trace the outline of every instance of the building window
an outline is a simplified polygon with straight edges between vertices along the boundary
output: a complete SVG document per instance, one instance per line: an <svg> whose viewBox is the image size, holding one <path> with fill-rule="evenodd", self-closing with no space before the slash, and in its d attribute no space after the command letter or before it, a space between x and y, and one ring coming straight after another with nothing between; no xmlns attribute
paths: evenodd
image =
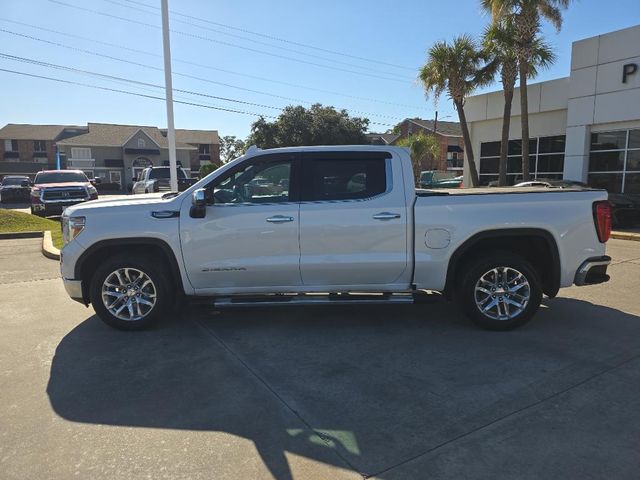
<svg viewBox="0 0 640 480"><path fill-rule="evenodd" d="M17 152L18 150L18 144L17 140L13 140L7 139L3 141L5 146L5 151L10 152Z"/></svg>
<svg viewBox="0 0 640 480"><path fill-rule="evenodd" d="M590 187L603 188L612 193L640 194L640 129L634 130L623 130L591 133L591 140L588 181Z"/></svg>
<svg viewBox="0 0 640 480"><path fill-rule="evenodd" d="M90 148L80 147L75 147L71 148L71 155L72 159L91 159L91 150Z"/></svg>
<svg viewBox="0 0 640 480"><path fill-rule="evenodd" d="M46 152L46 142L41 140L35 140L34 143L34 151L37 152Z"/></svg>
<svg viewBox="0 0 640 480"><path fill-rule="evenodd" d="M139 138L137 141L138 148L146 148L146 143L144 139L143 138Z"/></svg>
<svg viewBox="0 0 640 480"><path fill-rule="evenodd" d="M531 179L561 179L564 165L565 135L543 137L530 139L529 146L529 166ZM500 148L500 141L482 143L480 151L480 184L485 185L498 180ZM507 184L512 185L522 181L522 140L510 140L508 144L507 175Z"/></svg>
<svg viewBox="0 0 640 480"><path fill-rule="evenodd" d="M209 155L210 153L210 145L208 144L200 144L199 147L199 154L202 155Z"/></svg>

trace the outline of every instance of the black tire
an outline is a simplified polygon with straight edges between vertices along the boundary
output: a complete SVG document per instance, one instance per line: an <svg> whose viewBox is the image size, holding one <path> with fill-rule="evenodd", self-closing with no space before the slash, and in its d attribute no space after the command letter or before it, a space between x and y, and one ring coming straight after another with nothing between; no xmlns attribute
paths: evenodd
<svg viewBox="0 0 640 480"><path fill-rule="evenodd" d="M35 211L32 205L31 208L31 214L37 216L45 218L45 212Z"/></svg>
<svg viewBox="0 0 640 480"><path fill-rule="evenodd" d="M482 255L464 266L464 274L459 285L459 297L466 314L476 325L489 330L510 330L521 326L529 322L538 309L542 299L542 288L537 271L526 259L509 252L492 252L486 255ZM476 294L476 285L485 274L489 273L492 269L506 267L514 279L514 271L521 273L528 283L528 301L523 309L512 317L501 318L491 318L500 315L499 307L503 310L508 307L513 315L513 309L518 310L513 304L503 305L511 301L521 301L520 293L526 292L526 283L515 293L503 293L502 282L490 299L485 293L478 292L478 300L488 299L483 305L488 305L495 300L505 299L503 303L490 309L487 313L483 313L477 303ZM523 283L521 279L512 285L513 289L519 283ZM505 270L500 270L503 275ZM511 297L508 301L505 297Z"/></svg>
<svg viewBox="0 0 640 480"><path fill-rule="evenodd" d="M149 256L128 254L120 254L110 257L99 265L91 279L90 288L90 300L96 313L108 325L119 330L140 330L149 328L155 325L160 321L164 314L172 310L173 296L168 279L170 275L161 262ZM102 298L102 285L110 274L121 268L131 268L144 272L155 285L156 303L140 320L123 320L113 315L104 304Z"/></svg>

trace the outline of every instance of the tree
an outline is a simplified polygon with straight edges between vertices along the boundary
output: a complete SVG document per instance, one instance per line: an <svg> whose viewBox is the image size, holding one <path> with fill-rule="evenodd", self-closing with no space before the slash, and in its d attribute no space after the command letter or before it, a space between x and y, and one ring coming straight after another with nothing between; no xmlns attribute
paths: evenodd
<svg viewBox="0 0 640 480"><path fill-rule="evenodd" d="M358 117L350 117L346 110L337 110L333 107L314 104L308 109L302 106L287 106L275 121L269 122L262 117L252 124L251 131L245 145L256 145L261 148L270 148L292 146L315 145L334 145L363 144L368 143L365 134L369 123L369 119Z"/></svg>
<svg viewBox="0 0 640 480"><path fill-rule="evenodd" d="M203 178L212 172L219 168L219 165L211 164L204 164L200 166L199 173L199 178L201 179Z"/></svg>
<svg viewBox="0 0 640 480"><path fill-rule="evenodd" d="M222 162L226 163L242 155L246 149L245 142L235 136L225 136L220 138L220 157Z"/></svg>
<svg viewBox="0 0 640 480"><path fill-rule="evenodd" d="M429 169L435 169L440 153L440 146L437 138L433 135L429 135L422 132L410 135L397 142L398 146L410 147L414 177L417 184L419 180L422 168L423 162L427 164Z"/></svg>
<svg viewBox="0 0 640 480"><path fill-rule="evenodd" d="M516 43L515 39L516 33L515 28L511 19L507 18L491 25L485 30L483 37L483 46L488 56L498 70L503 88L504 102L503 120L501 140L498 185L504 187L507 183L508 146L510 127L512 103L515 85L518 74L518 65ZM533 47L529 70L529 77L537 75L537 68L546 68L555 61L555 55L552 51L550 46L540 38L536 38Z"/></svg>
<svg viewBox="0 0 640 480"><path fill-rule="evenodd" d="M523 180L527 182L530 178L529 157L529 145L528 98L527 81L531 74L534 46L540 30L541 18L545 18L559 31L562 25L562 10L568 7L571 0L481 0L482 7L492 15L493 22L507 21L512 22L515 30L515 44L518 63L518 72L520 92L522 141Z"/></svg>
<svg viewBox="0 0 640 480"><path fill-rule="evenodd" d="M478 49L473 39L466 34L455 38L450 45L445 41L436 42L428 51L427 63L420 69L419 78L427 93L433 93L436 99L445 91L452 100L457 111L462 130L465 147L465 153L472 188L479 184L479 180L464 109L465 98L476 88L490 82L493 76L492 65L485 63L484 53Z"/></svg>

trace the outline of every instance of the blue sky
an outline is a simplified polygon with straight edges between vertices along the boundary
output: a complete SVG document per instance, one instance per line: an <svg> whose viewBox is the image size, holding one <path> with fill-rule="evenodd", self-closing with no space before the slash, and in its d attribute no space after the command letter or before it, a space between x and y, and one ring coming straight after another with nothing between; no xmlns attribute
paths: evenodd
<svg viewBox="0 0 640 480"><path fill-rule="evenodd" d="M433 118L434 100L426 98L414 78L428 48L435 40L450 39L461 32L479 36L489 19L480 10L478 0L385 2L376 0L306 2L286 0L261 1L257 0L169 0L171 16L174 88L202 94L197 96L175 91L175 99L246 112L242 114L178 104L174 107L176 128L217 129L221 135L246 136L258 114L275 116L287 104L324 103L371 119L370 131L382 131L406 117ZM151 85L134 84L0 58L0 68L161 97L165 93L152 85L163 85L159 0L3 0L0 18L0 30L0 53L133 80ZM0 123L40 123L85 124L89 121L166 126L166 110L162 101L0 72L1 93ZM559 34L546 25L543 34L555 48L559 59L553 67L539 75L539 81L568 75L572 41L640 24L640 2L636 0L577 0L565 13L565 26ZM440 119L458 119L447 98L442 98L438 105ZM214 96L257 104L251 105L203 96ZM37 41L24 35L67 46ZM224 25L206 24L199 18ZM42 28L74 35L66 36ZM74 5L95 11L80 10Z"/></svg>

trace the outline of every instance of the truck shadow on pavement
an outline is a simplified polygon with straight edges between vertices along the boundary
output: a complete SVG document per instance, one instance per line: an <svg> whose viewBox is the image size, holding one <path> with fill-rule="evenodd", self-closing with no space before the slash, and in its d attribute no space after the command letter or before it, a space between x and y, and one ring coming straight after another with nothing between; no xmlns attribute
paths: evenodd
<svg viewBox="0 0 640 480"><path fill-rule="evenodd" d="M292 479L285 452L382 478L388 469L430 452L444 444L554 396L640 354L640 317L575 299L559 298L547 301L534 321L522 329L506 333L480 331L467 323L450 304L394 307L358 307L278 308L226 311L219 314L190 308L180 321L169 321L152 331L129 333L111 330L93 315L68 333L58 345L53 359L47 392L54 411L67 420L95 424L225 432L251 440L267 468L278 479Z"/></svg>

